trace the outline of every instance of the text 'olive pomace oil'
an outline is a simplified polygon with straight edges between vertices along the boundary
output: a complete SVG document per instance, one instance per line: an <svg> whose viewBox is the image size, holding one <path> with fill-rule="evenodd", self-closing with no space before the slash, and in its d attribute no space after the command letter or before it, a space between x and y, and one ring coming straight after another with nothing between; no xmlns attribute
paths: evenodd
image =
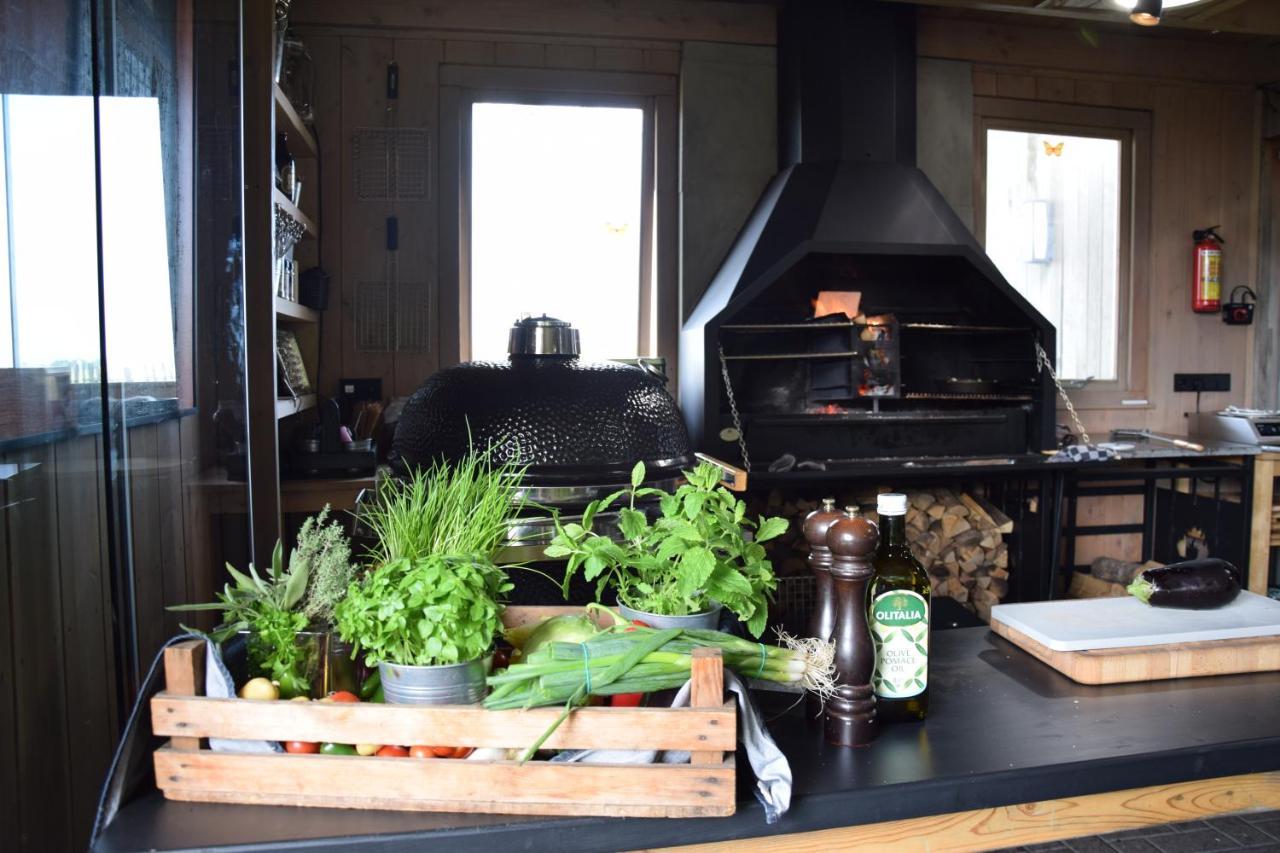
<svg viewBox="0 0 1280 853"><path fill-rule="evenodd" d="M877 716L881 722L925 719L928 708L930 581L924 569L911 553L906 537L907 496L897 493L879 494L877 501L880 539L873 561L874 573L868 588L868 622L875 650L875 668L872 680L877 706Z"/></svg>

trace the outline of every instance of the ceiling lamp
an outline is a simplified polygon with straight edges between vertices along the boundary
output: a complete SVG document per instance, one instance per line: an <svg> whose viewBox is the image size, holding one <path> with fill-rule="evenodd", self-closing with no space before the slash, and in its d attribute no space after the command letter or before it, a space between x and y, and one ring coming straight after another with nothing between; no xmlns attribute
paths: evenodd
<svg viewBox="0 0 1280 853"><path fill-rule="evenodd" d="M1157 0L1112 0L1115 4L1129 11L1131 20L1138 24L1146 26L1154 26L1158 24L1163 10L1195 5L1207 0Z"/></svg>
<svg viewBox="0 0 1280 853"><path fill-rule="evenodd" d="M1130 20L1142 26L1155 26L1159 24L1162 11L1162 0L1138 0L1130 12Z"/></svg>

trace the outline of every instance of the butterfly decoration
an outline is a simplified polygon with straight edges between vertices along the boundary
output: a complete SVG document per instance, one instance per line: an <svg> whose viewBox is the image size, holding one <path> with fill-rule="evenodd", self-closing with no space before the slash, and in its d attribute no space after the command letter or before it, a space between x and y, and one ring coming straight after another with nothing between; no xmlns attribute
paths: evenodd
<svg viewBox="0 0 1280 853"><path fill-rule="evenodd" d="M1061 157L1065 144L1065 140L1054 145L1046 140L1042 141L1045 155Z"/></svg>
<svg viewBox="0 0 1280 853"><path fill-rule="evenodd" d="M605 226L607 233L618 235L625 234L629 227L629 223L625 223L617 225L611 222L606 222Z"/></svg>

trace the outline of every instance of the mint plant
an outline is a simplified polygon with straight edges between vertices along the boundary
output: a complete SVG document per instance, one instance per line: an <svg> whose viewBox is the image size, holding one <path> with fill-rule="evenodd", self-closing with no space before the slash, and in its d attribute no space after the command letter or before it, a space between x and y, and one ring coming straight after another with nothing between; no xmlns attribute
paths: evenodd
<svg viewBox="0 0 1280 853"><path fill-rule="evenodd" d="M608 588L613 588L621 601L631 608L661 615L676 616L704 612L718 601L745 622L752 635L759 638L765 627L769 594L776 588L777 581L762 544L784 533L789 523L781 517L761 517L757 523L745 517L746 505L720 484L719 469L709 464L700 465L674 493L642 486L646 469L641 461L632 469L630 487L588 504L581 521L562 524L556 516L556 535L544 551L549 558L568 558L564 582L566 596L571 578L580 568L586 581L596 581L597 598ZM618 523L622 542L593 531L595 516L620 504ZM637 499L657 497L660 517L651 522L636 506Z"/></svg>

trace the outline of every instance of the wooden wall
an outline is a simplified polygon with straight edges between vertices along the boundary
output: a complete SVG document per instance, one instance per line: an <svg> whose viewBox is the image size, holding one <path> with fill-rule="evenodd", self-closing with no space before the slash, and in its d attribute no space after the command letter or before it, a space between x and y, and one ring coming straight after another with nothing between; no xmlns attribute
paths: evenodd
<svg viewBox="0 0 1280 853"><path fill-rule="evenodd" d="M1135 259L1145 270L1146 282L1138 284L1137 299L1145 298L1148 328L1135 330L1136 340L1147 339L1148 373L1145 388L1135 388L1125 397L1149 401L1138 407L1092 406L1083 392L1082 420L1095 439L1117 426L1143 427L1177 433L1188 431L1185 414L1194 410L1195 396L1172 392L1174 372L1226 372L1233 378L1230 394L1204 394L1201 409L1209 410L1252 401L1253 327L1227 327L1217 315L1197 315L1190 311L1191 231L1218 223L1227 237L1226 283L1257 285L1259 213L1260 99L1255 82L1249 81L1251 49L1186 38L1162 38L1107 31L1095 34L1098 44L1095 48L1073 28L921 12L918 49L920 56L971 63L974 97L991 96L1039 103L1121 108L1149 112L1152 124L1150 245L1135 247ZM972 164L956 159L954 168L972 171Z"/></svg>
<svg viewBox="0 0 1280 853"><path fill-rule="evenodd" d="M1135 247L1135 261L1144 274L1137 296L1145 292L1146 328L1137 328L1134 339L1146 342L1147 383L1124 396L1148 400L1147 406L1122 407L1090 404L1087 391L1074 394L1083 422L1094 440L1106 440L1114 427L1142 427L1183 435L1190 430L1185 414L1194 411L1195 395L1172 392L1174 372L1222 372L1231 374L1231 393L1202 395L1201 410L1215 410L1229 404L1254 404L1254 327L1227 327L1217 315L1195 315L1190 309L1191 230L1219 223L1227 239L1226 282L1259 288L1259 236L1260 98L1254 79L1263 67L1252 45L1222 44L1184 34L1135 34L1120 29L1096 32L1097 46L1092 45L1074 28L930 11L921 13L918 52L923 56L969 65L973 95L1027 100L1038 104L1110 107L1147 112L1151 121L1149 242ZM1135 523L1142 520L1142 501L1139 497L1082 498L1078 518L1080 524ZM1075 562L1085 565L1098 555L1138 560L1140 540L1131 534L1078 538ZM952 168L974 174L970 153L950 158L950 167L935 161L925 167L939 184L936 169ZM1059 410L1059 422L1067 422L1066 412Z"/></svg>
<svg viewBox="0 0 1280 853"><path fill-rule="evenodd" d="M456 285L440 284L441 252L456 251L446 219L458 213L440 208L440 150L452 141L441 139L439 70L441 65L678 75L685 40L769 45L773 40L773 8L706 0L606 3L595 0L540 0L533 2L482 0L471 4L387 2L355 4L319 0L296 4L293 24L311 52L316 70L317 134L323 158L324 235L320 263L332 275L330 307L323 316L320 392L332 393L342 377L381 377L385 397L408 394L440 366L456 361ZM405 128L426 130L432 171L429 196L423 199L363 200L356 198L352 154L355 135L368 128ZM428 349L368 351L357 346L356 305L362 283L386 280L390 264L400 283L425 284L435 330ZM386 67L394 60L400 76L400 97L393 100L386 96ZM385 250L386 219L398 217L400 249L392 254ZM773 152L773 121L751 125L763 138L754 148ZM728 244L755 195L735 215L720 222ZM477 306L478 310L504 312L503 306Z"/></svg>
<svg viewBox="0 0 1280 853"><path fill-rule="evenodd" d="M0 453L0 506L0 616L5 626L0 632L0 849L42 851L83 849L123 719L118 712L119 684L133 681L117 654L116 614L108 558L108 520L100 433L80 436ZM164 611L166 605L211 597L214 536L200 507L201 491L193 486L197 419L188 417L129 429L128 493L133 523L127 539L133 555L140 660L144 671L166 638L178 632L179 615Z"/></svg>

